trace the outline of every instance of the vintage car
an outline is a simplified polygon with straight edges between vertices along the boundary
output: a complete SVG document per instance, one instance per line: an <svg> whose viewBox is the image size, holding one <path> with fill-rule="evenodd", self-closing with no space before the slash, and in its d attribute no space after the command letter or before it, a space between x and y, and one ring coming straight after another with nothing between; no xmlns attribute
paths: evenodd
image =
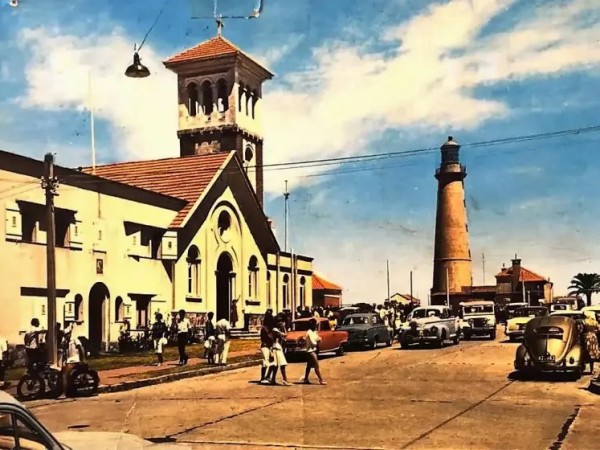
<svg viewBox="0 0 600 450"><path fill-rule="evenodd" d="M532 318L548 315L548 309L544 307L528 307L530 306L516 309L513 315L513 317L508 320L505 327L505 333L511 342L523 337L525 332L525 328L527 324Z"/></svg>
<svg viewBox="0 0 600 450"><path fill-rule="evenodd" d="M492 341L496 338L496 326L495 305L493 301L474 301L470 302L460 302L460 326L464 339L468 340L473 336L488 335Z"/></svg>
<svg viewBox="0 0 600 450"><path fill-rule="evenodd" d="M553 303L549 304L549 310L550 312L559 311L567 311L574 310L574 309L571 304L561 303Z"/></svg>
<svg viewBox="0 0 600 450"><path fill-rule="evenodd" d="M593 332L598 333L600 327L596 313L592 309L585 309L579 310L572 310L556 311L549 314L552 316L559 316L572 318L574 320L579 320L584 321L585 326L588 330Z"/></svg>
<svg viewBox="0 0 600 450"><path fill-rule="evenodd" d="M430 343L439 348L443 346L447 341L451 341L455 344L458 344L460 340L459 329L459 319L453 316L451 309L446 306L428 306L415 308L407 317L407 320L402 327L399 338L401 347L406 348L413 344L421 344Z"/></svg>
<svg viewBox="0 0 600 450"><path fill-rule="evenodd" d="M576 378L580 378L588 361L585 361L585 353L581 347L581 339L576 323L572 318L561 315L547 315L536 317L530 320L525 327L524 342L517 349L514 364L515 370L531 375L537 373L553 373L560 372L573 374Z"/></svg>
<svg viewBox="0 0 600 450"><path fill-rule="evenodd" d="M137 450L175 450L192 449L189 444L164 443L156 444L131 434L116 432L63 431L53 434L48 431L26 407L7 393L0 390L0 449L23 449L66 450L116 450L120 449Z"/></svg>
<svg viewBox="0 0 600 450"><path fill-rule="evenodd" d="M325 353L334 352L339 355L343 355L348 344L348 331L331 330L330 321L326 318L316 318L317 322L317 332L322 340L319 347L319 353ZM284 352L289 355L302 354L306 352L306 344L305 335L309 328L309 321L314 318L304 318L295 320L292 324L292 330L287 333L284 343Z"/></svg>
<svg viewBox="0 0 600 450"><path fill-rule="evenodd" d="M513 303L510 303L506 305L507 316L508 315L507 319L510 319L514 317L516 310L529 306L529 304L525 302L517 302Z"/></svg>
<svg viewBox="0 0 600 450"><path fill-rule="evenodd" d="M384 323L381 319L378 314L370 313L362 314L351 314L345 317L337 330L348 332L348 346L363 347L368 346L374 349L380 344L385 343L387 347L392 345L392 332Z"/></svg>

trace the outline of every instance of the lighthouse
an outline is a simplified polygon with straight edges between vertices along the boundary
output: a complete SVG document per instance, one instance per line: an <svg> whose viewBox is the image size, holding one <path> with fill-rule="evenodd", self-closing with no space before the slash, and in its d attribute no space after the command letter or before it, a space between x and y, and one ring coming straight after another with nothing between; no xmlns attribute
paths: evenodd
<svg viewBox="0 0 600 450"><path fill-rule="evenodd" d="M465 166L460 163L459 155L460 145L450 136L447 141L441 147L441 165L435 172L435 177L438 181L433 280L431 292L431 304L438 305L448 304L456 308L459 302L466 298L463 287L472 287L472 267L465 197L464 180L467 174Z"/></svg>

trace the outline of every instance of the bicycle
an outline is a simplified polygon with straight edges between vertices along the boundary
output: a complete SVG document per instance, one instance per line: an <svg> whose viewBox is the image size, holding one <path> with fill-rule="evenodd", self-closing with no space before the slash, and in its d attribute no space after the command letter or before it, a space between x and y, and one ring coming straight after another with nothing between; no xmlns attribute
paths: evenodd
<svg viewBox="0 0 600 450"><path fill-rule="evenodd" d="M62 393L62 388L61 371L52 367L46 362L34 362L26 374L21 377L17 386L17 396L22 400L34 400L42 398L45 396L49 398L58 398Z"/></svg>

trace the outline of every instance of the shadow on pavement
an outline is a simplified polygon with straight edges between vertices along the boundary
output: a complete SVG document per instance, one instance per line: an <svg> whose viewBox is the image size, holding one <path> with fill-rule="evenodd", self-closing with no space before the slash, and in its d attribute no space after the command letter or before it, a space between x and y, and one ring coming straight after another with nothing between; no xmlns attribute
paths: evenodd
<svg viewBox="0 0 600 450"><path fill-rule="evenodd" d="M512 371L507 377L509 380L514 381L539 382L570 382L577 381L576 377L572 374L564 373L530 373L519 371Z"/></svg>

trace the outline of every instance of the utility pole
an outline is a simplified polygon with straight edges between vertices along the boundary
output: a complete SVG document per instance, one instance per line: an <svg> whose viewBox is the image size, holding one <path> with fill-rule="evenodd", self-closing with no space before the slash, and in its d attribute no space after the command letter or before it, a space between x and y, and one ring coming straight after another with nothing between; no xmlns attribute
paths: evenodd
<svg viewBox="0 0 600 450"><path fill-rule="evenodd" d="M482 264L483 284L485 287L485 255L486 254L482 253Z"/></svg>
<svg viewBox="0 0 600 450"><path fill-rule="evenodd" d="M411 302L413 302L413 271L410 271L410 290Z"/></svg>
<svg viewBox="0 0 600 450"><path fill-rule="evenodd" d="M51 153L46 153L44 160L44 175L42 178L42 187L45 191L46 203L47 239L46 243L47 263L47 336L46 341L48 352L48 360L51 365L57 365L56 306L56 280L55 257L55 222L54 197L58 195L56 191L58 185L58 181L54 174L54 155Z"/></svg>
<svg viewBox="0 0 600 450"><path fill-rule="evenodd" d="M288 238L288 203L289 195L290 195L288 191L288 182L289 181L285 180L284 205L285 203L284 222L284 251L287 252Z"/></svg>
<svg viewBox="0 0 600 450"><path fill-rule="evenodd" d="M386 261L387 280L387 300L389 303L390 299L390 284L389 265L389 260Z"/></svg>
<svg viewBox="0 0 600 450"><path fill-rule="evenodd" d="M449 270L447 266L446 268L446 299L447 305L449 308L450 304L449 285Z"/></svg>

